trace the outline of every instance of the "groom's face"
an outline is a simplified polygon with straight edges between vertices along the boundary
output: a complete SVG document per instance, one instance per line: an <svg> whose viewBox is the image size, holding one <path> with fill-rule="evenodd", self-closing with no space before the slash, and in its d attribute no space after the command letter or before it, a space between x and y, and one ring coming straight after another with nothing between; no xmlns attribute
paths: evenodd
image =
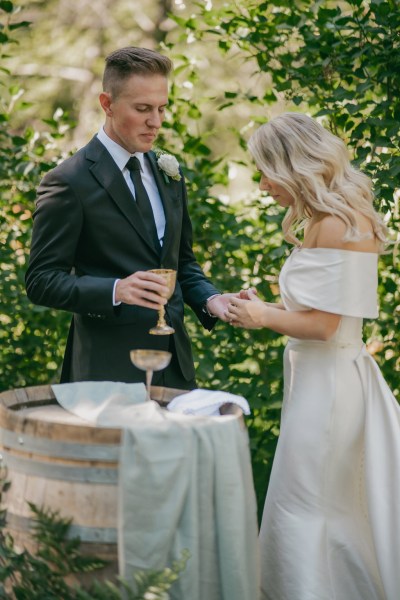
<svg viewBox="0 0 400 600"><path fill-rule="evenodd" d="M162 75L133 75L124 81L120 88L118 95L114 98L109 92L103 92L100 96L100 101L106 116L105 131L113 140L132 154L136 152L146 152L150 150L165 117L165 110L168 100L168 80Z"/></svg>

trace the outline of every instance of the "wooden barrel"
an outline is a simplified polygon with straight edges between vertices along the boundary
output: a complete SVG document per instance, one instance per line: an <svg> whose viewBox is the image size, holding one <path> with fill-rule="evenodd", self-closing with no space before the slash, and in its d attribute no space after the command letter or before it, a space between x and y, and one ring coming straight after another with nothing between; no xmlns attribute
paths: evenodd
<svg viewBox="0 0 400 600"><path fill-rule="evenodd" d="M16 547L32 549L30 530L32 526L32 515L28 502L59 512L62 517L72 519L70 536L81 538L81 551L109 561L109 566L101 572L94 572L95 578L109 578L117 573L117 490L119 453L121 438L121 428L102 428L91 425L65 410L57 403L51 386L37 386L10 390L0 394L0 449L11 486L5 497L5 507L7 511L7 528L13 537ZM160 405L166 405L173 398L188 391L152 386L151 395ZM238 406L230 404L222 407L221 413L242 414Z"/></svg>
<svg viewBox="0 0 400 600"><path fill-rule="evenodd" d="M108 577L117 572L117 498L118 464L122 429L97 427L64 410L57 402L50 385L9 390L0 394L0 449L11 486L4 501L7 512L7 528L13 537L16 547L34 550L30 533L33 517L28 502L59 512L62 517L72 519L69 536L81 538L81 551L106 560L111 564L101 575ZM165 406L173 397L185 391L152 387L152 398Z"/></svg>

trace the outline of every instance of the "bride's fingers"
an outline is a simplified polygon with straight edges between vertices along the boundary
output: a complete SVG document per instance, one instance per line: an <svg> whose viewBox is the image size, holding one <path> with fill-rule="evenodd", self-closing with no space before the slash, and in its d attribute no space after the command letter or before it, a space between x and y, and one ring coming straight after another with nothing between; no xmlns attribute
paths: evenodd
<svg viewBox="0 0 400 600"><path fill-rule="evenodd" d="M239 308L242 301L242 300L235 298L230 301L228 305L228 309L231 311L236 312L238 308Z"/></svg>
<svg viewBox="0 0 400 600"><path fill-rule="evenodd" d="M243 316L243 310L249 300L246 300L237 298L233 298L229 303L227 307L226 315L229 323L235 326L241 326L241 316Z"/></svg>
<svg viewBox="0 0 400 600"><path fill-rule="evenodd" d="M231 303L229 303L228 307L225 313L225 315L229 323L230 324L234 324L235 321L237 317L236 314L235 310L235 306L231 305Z"/></svg>

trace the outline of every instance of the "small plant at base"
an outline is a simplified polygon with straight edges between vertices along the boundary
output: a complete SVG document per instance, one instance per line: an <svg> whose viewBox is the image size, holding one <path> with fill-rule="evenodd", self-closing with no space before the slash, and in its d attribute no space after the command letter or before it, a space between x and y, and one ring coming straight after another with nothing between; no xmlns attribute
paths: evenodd
<svg viewBox="0 0 400 600"><path fill-rule="evenodd" d="M14 547L14 541L11 535L5 531L7 524L7 512L3 505L3 497L10 487L10 483L7 479L7 469L0 462L0 600L169 600L168 591L184 569L188 558L188 551L182 552L182 559L173 563L171 567L159 571L137 572L133 574L134 586L120 578L116 584L109 581L95 581L86 589L79 586L71 586L66 583L66 576L73 573L95 573L107 564L104 560L80 554L80 539L66 539L71 521L60 517L56 512L29 504L34 516L33 541L37 543L38 548L35 554L25 550L19 552Z"/></svg>

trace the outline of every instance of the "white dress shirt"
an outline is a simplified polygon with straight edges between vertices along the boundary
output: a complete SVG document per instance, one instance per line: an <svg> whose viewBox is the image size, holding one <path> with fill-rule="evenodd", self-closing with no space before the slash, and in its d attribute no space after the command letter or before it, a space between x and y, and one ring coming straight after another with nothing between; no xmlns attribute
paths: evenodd
<svg viewBox="0 0 400 600"><path fill-rule="evenodd" d="M137 157L141 165L141 175L143 183L149 197L153 212L159 240L162 247L165 230L166 220L162 202L160 196L151 168L145 159L143 153L137 153L131 154L125 149L114 141L107 135L102 126L97 135L98 139L106 148L122 173L133 196L133 202L135 197L134 185L131 179L129 171L125 166L131 156Z"/></svg>

